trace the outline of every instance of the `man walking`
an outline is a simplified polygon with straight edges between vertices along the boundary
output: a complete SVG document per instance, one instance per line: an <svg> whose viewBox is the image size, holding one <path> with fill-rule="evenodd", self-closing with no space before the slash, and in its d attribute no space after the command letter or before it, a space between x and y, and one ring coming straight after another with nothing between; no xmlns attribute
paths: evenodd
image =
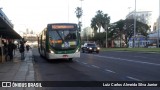
<svg viewBox="0 0 160 90"><path fill-rule="evenodd" d="M10 60L13 60L13 54L14 44L10 41L9 40L8 49L8 54L10 58Z"/></svg>
<svg viewBox="0 0 160 90"><path fill-rule="evenodd" d="M21 54L21 60L25 59L24 58L24 53L25 49L24 44L21 40L20 43L20 45L19 50Z"/></svg>

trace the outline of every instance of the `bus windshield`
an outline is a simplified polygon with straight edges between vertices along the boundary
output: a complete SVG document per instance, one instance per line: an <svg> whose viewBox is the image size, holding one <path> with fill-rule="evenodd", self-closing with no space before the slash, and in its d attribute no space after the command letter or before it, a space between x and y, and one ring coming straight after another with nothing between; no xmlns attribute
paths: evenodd
<svg viewBox="0 0 160 90"><path fill-rule="evenodd" d="M52 48L60 50L61 49L66 49L64 50L69 49L75 49L77 44L77 37L78 39L77 35L77 31L75 30L51 30L53 31L49 31L49 39L50 45Z"/></svg>

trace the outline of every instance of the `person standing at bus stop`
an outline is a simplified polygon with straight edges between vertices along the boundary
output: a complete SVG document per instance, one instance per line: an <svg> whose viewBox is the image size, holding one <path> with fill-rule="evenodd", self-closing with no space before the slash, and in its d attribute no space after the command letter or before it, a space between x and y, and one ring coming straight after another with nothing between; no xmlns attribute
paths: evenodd
<svg viewBox="0 0 160 90"><path fill-rule="evenodd" d="M13 55L14 45L11 40L10 42L9 40L8 49L8 54L10 58L10 60L13 60Z"/></svg>
<svg viewBox="0 0 160 90"><path fill-rule="evenodd" d="M6 41L5 43L3 39L2 42L3 46L4 44L3 49L3 53L5 57L6 62L7 61L8 51L8 47Z"/></svg>
<svg viewBox="0 0 160 90"><path fill-rule="evenodd" d="M21 40L20 43L20 45L19 50L21 54L21 60L25 59L24 58L24 53L25 49L24 44Z"/></svg>

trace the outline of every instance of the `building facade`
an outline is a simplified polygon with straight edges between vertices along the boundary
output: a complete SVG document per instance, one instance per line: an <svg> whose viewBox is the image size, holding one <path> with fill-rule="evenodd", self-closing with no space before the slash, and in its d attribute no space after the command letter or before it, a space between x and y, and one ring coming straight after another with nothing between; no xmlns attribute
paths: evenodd
<svg viewBox="0 0 160 90"><path fill-rule="evenodd" d="M158 18L154 24L153 26L155 26L153 28L153 32L157 32L156 31L160 30L160 17L158 17Z"/></svg>
<svg viewBox="0 0 160 90"><path fill-rule="evenodd" d="M136 13L133 11L129 13L126 17L126 19L134 19L135 15L136 16L136 20L145 24L146 24L151 27L152 25L151 20L152 12L150 11L137 11Z"/></svg>
<svg viewBox="0 0 160 90"><path fill-rule="evenodd" d="M90 38L94 36L93 31L94 30L90 27L86 27L86 29L85 27L81 33L81 35L83 39L88 41L89 39Z"/></svg>
<svg viewBox="0 0 160 90"><path fill-rule="evenodd" d="M151 20L152 12L150 11L136 11L138 12L133 11L129 13L126 17L126 19L134 19L136 16L136 20L145 24L146 24L151 27L152 25ZM135 38L132 38L130 39L128 44L130 48L135 47L147 47L147 45L149 45L151 43L149 39L141 35L137 34L136 33L135 43L132 43L135 41L133 39ZM151 29L150 29L148 33L151 32ZM156 28L155 26L154 28Z"/></svg>

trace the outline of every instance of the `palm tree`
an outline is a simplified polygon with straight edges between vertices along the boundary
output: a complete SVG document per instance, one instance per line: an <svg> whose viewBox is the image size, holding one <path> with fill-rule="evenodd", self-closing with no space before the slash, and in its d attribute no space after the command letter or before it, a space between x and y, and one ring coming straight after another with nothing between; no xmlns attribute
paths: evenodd
<svg viewBox="0 0 160 90"><path fill-rule="evenodd" d="M103 12L99 10L98 10L96 15L94 15L96 16L92 18L91 23L91 28L96 29L98 28L99 32L100 32L101 27L106 30L108 28L105 26L109 25L110 21L110 16L109 18L108 14L103 14Z"/></svg>
<svg viewBox="0 0 160 90"><path fill-rule="evenodd" d="M120 20L116 22L116 29L118 33L119 34L117 34L119 38L120 36L120 47L122 47L122 38L123 40L122 36L124 33L123 34L124 30L124 20Z"/></svg>
<svg viewBox="0 0 160 90"><path fill-rule="evenodd" d="M98 27L97 27L95 18L92 18L91 23L92 21L91 26L91 27L94 31L94 34L96 34L98 29Z"/></svg>
<svg viewBox="0 0 160 90"><path fill-rule="evenodd" d="M81 23L79 19L81 18L83 12L82 9L83 8L77 7L75 12L76 14L77 19L78 17L78 24L80 29L81 25L82 21Z"/></svg>
<svg viewBox="0 0 160 90"><path fill-rule="evenodd" d="M109 18L108 14L104 14L103 17L102 22L102 26L104 30L108 30L107 29L110 23L110 16Z"/></svg>
<svg viewBox="0 0 160 90"><path fill-rule="evenodd" d="M96 15L94 15L96 16L92 18L91 23L91 28L95 29L94 30L94 32L97 32L98 29L100 34L100 32L101 26L106 32L106 48L107 46L107 29L109 25L110 21L110 16L109 18L108 14L102 14L104 13L100 10L98 10Z"/></svg>
<svg viewBox="0 0 160 90"><path fill-rule="evenodd" d="M99 10L98 9L97 13L93 19L92 17L91 24L91 28L95 29L95 27L98 28L100 34L100 30L102 26L103 14L103 12Z"/></svg>
<svg viewBox="0 0 160 90"><path fill-rule="evenodd" d="M103 16L103 12L99 10L97 11L97 15L95 16L97 25L99 29L99 34L100 32L100 30L102 26Z"/></svg>
<svg viewBox="0 0 160 90"><path fill-rule="evenodd" d="M108 30L108 29L110 22L110 16L109 18L108 14L104 14L103 16L102 23L101 23L103 28L106 32L106 49L108 46L108 42L107 44L108 41L107 36L108 32L107 34Z"/></svg>

